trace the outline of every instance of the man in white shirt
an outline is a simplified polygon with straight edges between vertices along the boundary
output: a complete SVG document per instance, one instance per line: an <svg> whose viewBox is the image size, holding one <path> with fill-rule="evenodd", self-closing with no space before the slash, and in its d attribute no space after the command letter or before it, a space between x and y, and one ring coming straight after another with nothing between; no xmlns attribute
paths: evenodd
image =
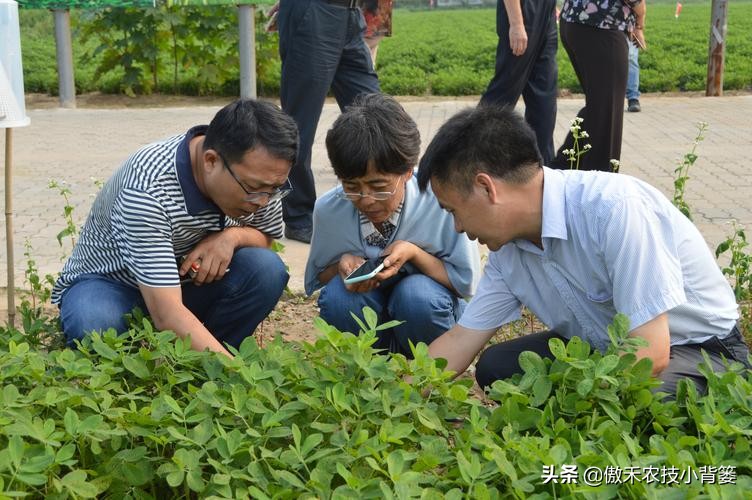
<svg viewBox="0 0 752 500"><path fill-rule="evenodd" d="M477 365L476 377L481 387L521 371L517 359L520 352L530 349L551 358L547 340L557 337L565 341L577 335L602 351L608 344L607 327L617 313L625 313L631 322L630 336L643 338L649 344L636 352L638 358L651 358L654 374L665 382L659 390L674 393L679 379L689 376L703 390L704 378L697 368L702 359L701 348L708 352L716 370L724 369L723 358L747 363L748 350L737 327L737 305L730 286L721 273L697 228L654 188L637 179L624 175L599 172L557 171L542 166L533 131L521 117L508 108L484 106L459 112L440 128L421 161L418 176L421 189L430 184L442 207L454 215L455 229L488 246L491 251L479 288L457 325L430 344L430 355L447 359L449 369L462 373L501 326L518 318L523 304L551 329L495 345L484 352Z"/></svg>

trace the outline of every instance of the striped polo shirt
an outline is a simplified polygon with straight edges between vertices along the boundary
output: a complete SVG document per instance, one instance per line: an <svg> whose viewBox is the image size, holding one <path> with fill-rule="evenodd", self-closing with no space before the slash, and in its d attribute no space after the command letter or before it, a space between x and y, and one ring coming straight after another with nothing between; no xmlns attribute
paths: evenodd
<svg viewBox="0 0 752 500"><path fill-rule="evenodd" d="M193 127L187 133L145 146L130 157L107 182L96 198L78 240L53 289L52 302L58 305L66 289L82 275L91 274L101 275L137 288L141 284L152 287L180 287L177 261L210 233L223 230L227 226L251 226L273 238L281 238L283 229L282 206L279 200L261 208L248 217L236 219L225 216L217 206L200 192L192 173L189 144L193 137L206 134L207 125Z"/></svg>

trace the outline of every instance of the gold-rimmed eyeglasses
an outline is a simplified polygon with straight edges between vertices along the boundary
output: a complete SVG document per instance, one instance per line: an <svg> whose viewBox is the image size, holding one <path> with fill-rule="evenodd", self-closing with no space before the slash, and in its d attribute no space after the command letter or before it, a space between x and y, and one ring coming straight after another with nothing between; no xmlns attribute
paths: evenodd
<svg viewBox="0 0 752 500"><path fill-rule="evenodd" d="M271 203L277 200L280 200L292 192L293 187L289 179L285 179L285 185L270 192L260 191L249 191L238 178L222 154L217 153L222 160L224 166L236 182L246 194L244 201L258 205Z"/></svg>

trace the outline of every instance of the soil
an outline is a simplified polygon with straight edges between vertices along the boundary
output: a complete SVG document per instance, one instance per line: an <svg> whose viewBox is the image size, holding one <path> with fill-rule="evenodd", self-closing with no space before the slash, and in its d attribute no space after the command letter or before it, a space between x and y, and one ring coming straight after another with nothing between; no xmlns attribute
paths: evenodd
<svg viewBox="0 0 752 500"><path fill-rule="evenodd" d="M258 342L262 346L280 333L286 341L299 341L314 342L319 335L313 324L313 319L319 315L317 303L317 295L306 297L302 295L295 295L286 293L280 300L274 310L258 328L255 334Z"/></svg>

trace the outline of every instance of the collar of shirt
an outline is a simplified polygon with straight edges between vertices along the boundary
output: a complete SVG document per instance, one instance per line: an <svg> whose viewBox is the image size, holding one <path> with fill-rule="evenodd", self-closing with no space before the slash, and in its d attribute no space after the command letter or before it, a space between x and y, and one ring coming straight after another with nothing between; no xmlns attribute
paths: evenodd
<svg viewBox="0 0 752 500"><path fill-rule="evenodd" d="M195 137L199 135L205 135L208 125L200 125L192 128L187 132L184 139L179 145L176 152L176 166L177 176L185 199L186 209L190 215L197 215L201 213L210 212L221 213L221 210L209 199L202 194L194 178L191 166L190 147L190 141Z"/></svg>
<svg viewBox="0 0 752 500"><path fill-rule="evenodd" d="M543 166L544 178L542 207L541 236L544 254L547 246L545 242L545 238L568 240L568 234L566 224L566 180L564 171L551 169ZM526 240L518 240L514 242L520 249L534 253L541 254L541 250L532 243Z"/></svg>
<svg viewBox="0 0 752 500"><path fill-rule="evenodd" d="M373 223L369 221L367 217L361 213L359 213L359 217L361 228L361 234L364 242L377 241L385 244L382 246L378 244L374 245L382 248L385 248L389 242L389 240L395 233L398 226L404 202L404 198L403 200L394 212L390 216L386 221L389 222L394 226L395 230L386 239L378 230Z"/></svg>

